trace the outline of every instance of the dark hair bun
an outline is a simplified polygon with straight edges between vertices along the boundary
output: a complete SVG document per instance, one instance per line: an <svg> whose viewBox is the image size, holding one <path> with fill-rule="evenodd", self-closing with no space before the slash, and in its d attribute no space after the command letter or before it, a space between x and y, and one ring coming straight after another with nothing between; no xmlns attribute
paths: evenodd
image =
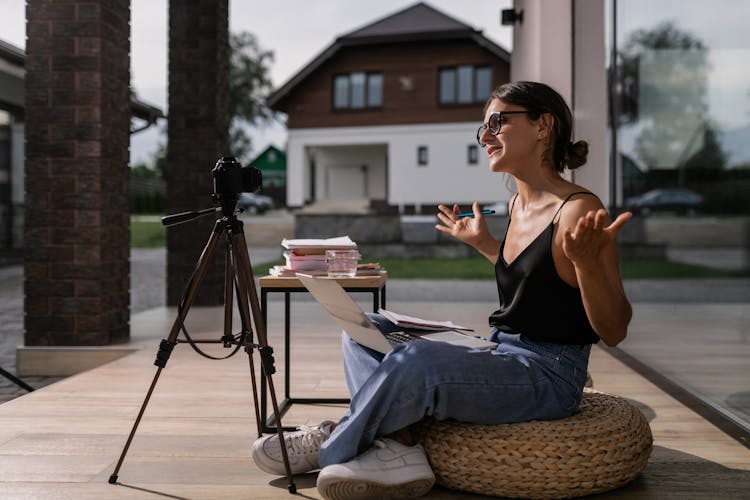
<svg viewBox="0 0 750 500"><path fill-rule="evenodd" d="M574 143L569 143L566 153L566 165L568 169L573 170L578 168L586 163L588 152L588 142L581 140Z"/></svg>

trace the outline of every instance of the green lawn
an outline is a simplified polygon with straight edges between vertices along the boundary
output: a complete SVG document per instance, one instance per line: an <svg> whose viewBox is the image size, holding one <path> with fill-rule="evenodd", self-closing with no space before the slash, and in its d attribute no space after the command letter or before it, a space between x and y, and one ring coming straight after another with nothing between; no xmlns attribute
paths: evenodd
<svg viewBox="0 0 750 500"><path fill-rule="evenodd" d="M494 279L492 265L483 258L460 258L380 259L373 257L366 260L379 262L389 272L389 278L412 279ZM622 274L625 279L656 278L735 277L749 277L750 272L746 271L741 272L725 271L719 269L662 260L636 260L622 262ZM131 246L135 248L153 248L165 246L166 230L159 221L131 220ZM254 266L254 275L259 276L267 274L268 268L275 264L282 264L283 260L270 263L260 263Z"/></svg>
<svg viewBox="0 0 750 500"><path fill-rule="evenodd" d="M131 218L130 234L131 236L131 247L136 248L156 248L166 246L166 228L162 225L160 221L151 221L135 220Z"/></svg>
<svg viewBox="0 0 750 500"><path fill-rule="evenodd" d="M379 262L388 272L389 278L408 279L494 279L494 272L491 264L483 258L455 258L383 259L373 258L366 261ZM726 271L714 268L680 263L663 260L638 260L634 261L623 261L621 267L623 278L628 279L667 278L750 277L750 272ZM276 264L283 264L283 259L272 263L262 263L254 266L254 275L259 276L267 274L270 267Z"/></svg>

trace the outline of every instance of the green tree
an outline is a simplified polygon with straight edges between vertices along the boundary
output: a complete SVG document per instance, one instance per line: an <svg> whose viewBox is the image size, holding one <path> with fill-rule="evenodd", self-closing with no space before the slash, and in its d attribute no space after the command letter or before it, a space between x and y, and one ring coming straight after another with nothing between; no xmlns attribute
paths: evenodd
<svg viewBox="0 0 750 500"><path fill-rule="evenodd" d="M275 113L266 106L265 99L272 89L272 84L270 78L270 68L274 60L274 55L272 51L261 48L254 34L248 32L230 33L230 45L229 100L230 128L230 149L235 156L242 161L247 161L249 155L252 151L252 142L246 131L246 127L261 126L265 125L275 117Z"/></svg>
<svg viewBox="0 0 750 500"><path fill-rule="evenodd" d="M702 136L702 147L691 156L679 164L680 171L679 184L684 185L687 181L686 176L689 171L690 174L690 180L694 182L699 182L716 181L720 179L727 160L726 154L722 149L715 131L709 124L705 124L703 128L700 132Z"/></svg>
<svg viewBox="0 0 750 500"><path fill-rule="evenodd" d="M274 56L272 51L261 49L254 34L248 32L230 33L229 108L230 123L229 138L229 146L231 153L242 162L246 162L253 148L252 141L246 131L246 127L263 126L276 117L275 113L266 106L265 99L272 89L269 73ZM163 179L166 156L166 128L162 127L160 133L162 137L148 167L157 173L157 178Z"/></svg>
<svg viewBox="0 0 750 500"><path fill-rule="evenodd" d="M679 160L692 156L701 145L689 142L705 125L705 120L708 109L707 100L709 67L706 48L703 42L691 33L679 29L671 22L664 22L652 29L639 29L630 34L618 56L618 63L620 75L620 124L634 123L640 128L634 151L642 161L651 167L674 167Z"/></svg>

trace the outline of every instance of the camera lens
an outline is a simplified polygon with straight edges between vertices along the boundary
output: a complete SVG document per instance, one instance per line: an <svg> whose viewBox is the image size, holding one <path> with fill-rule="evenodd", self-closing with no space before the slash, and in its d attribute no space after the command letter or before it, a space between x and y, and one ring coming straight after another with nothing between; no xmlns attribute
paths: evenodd
<svg viewBox="0 0 750 500"><path fill-rule="evenodd" d="M261 188L262 184L262 174L260 170L256 168L252 167L241 168L242 180L242 192L256 192Z"/></svg>

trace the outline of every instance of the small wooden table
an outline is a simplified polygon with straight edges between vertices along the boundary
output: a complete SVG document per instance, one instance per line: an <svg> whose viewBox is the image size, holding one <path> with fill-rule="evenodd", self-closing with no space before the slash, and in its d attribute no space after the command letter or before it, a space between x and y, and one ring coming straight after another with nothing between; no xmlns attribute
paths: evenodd
<svg viewBox="0 0 750 500"><path fill-rule="evenodd" d="M264 324L267 326L268 309L267 298L268 293L284 293L284 353L285 377L284 398L279 405L279 413L281 417L293 403L306 404L328 403L333 404L349 404L349 398L293 398L290 394L290 337L291 293L310 293L297 277L287 277L265 276L258 279L260 289L261 301L261 310ZM371 293L373 297L373 312L377 312L381 307L386 308L386 290L387 272L383 270L378 275L370 276L358 276L350 278L339 278L335 280L348 292ZM267 417L268 405L265 373L261 369L261 405L262 427L263 432L276 432L274 415Z"/></svg>

